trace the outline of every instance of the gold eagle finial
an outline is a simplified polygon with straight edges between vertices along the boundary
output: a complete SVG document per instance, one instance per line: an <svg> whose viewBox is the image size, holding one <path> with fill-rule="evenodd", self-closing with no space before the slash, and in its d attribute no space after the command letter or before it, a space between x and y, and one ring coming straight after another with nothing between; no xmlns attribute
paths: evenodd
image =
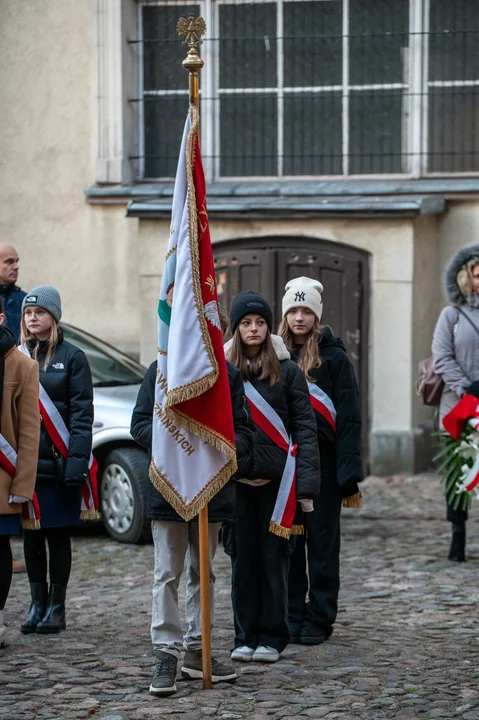
<svg viewBox="0 0 479 720"><path fill-rule="evenodd" d="M205 20L201 17L195 18L195 16L189 13L188 18L182 17L177 21L177 29L178 35L184 39L183 44L191 48L198 48L202 43L202 37L206 31L206 25Z"/></svg>

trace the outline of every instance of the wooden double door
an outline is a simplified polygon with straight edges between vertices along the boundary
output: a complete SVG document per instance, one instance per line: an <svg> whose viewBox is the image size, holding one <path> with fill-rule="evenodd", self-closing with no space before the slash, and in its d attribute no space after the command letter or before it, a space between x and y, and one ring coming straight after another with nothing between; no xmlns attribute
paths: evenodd
<svg viewBox="0 0 479 720"><path fill-rule="evenodd" d="M269 237L216 243L213 247L219 300L226 308L230 308L232 299L242 290L254 290L262 294L272 307L275 329L281 320L281 301L287 281L298 276L307 276L320 280L324 287L322 323L331 327L334 334L339 335L343 340L357 377L361 397L363 420L363 440L365 465L368 466L368 370L369 274L368 254L357 249L331 242L299 237Z"/></svg>

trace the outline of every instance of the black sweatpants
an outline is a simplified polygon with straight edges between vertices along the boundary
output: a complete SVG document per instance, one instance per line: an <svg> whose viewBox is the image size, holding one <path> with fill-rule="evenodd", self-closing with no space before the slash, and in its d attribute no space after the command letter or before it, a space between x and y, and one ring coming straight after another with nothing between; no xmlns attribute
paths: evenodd
<svg viewBox="0 0 479 720"><path fill-rule="evenodd" d="M49 557L49 572L51 584L68 585L71 568L71 546L70 535L68 527L56 527L37 530L24 530L24 552L27 571L30 583L41 583L47 581L47 555L46 546L48 543Z"/></svg>
<svg viewBox="0 0 479 720"><path fill-rule="evenodd" d="M13 568L13 561L9 535L0 535L0 610L4 610L11 584Z"/></svg>
<svg viewBox="0 0 479 720"><path fill-rule="evenodd" d="M269 646L281 652L289 642L289 633L287 617L288 609L288 574L290 555L295 540L287 540L275 535L268 530L277 495L278 483L271 483L258 487L237 483L233 526L232 569L232 599L235 628L235 647L246 646L254 648L261 646Z"/></svg>
<svg viewBox="0 0 479 720"><path fill-rule="evenodd" d="M327 638L332 632L332 627L337 616L340 581L340 528L341 496L335 472L322 469L320 497L315 499L313 512L304 514L305 535L297 538L296 545L291 559L289 575L289 620L290 628L294 634L304 633L310 635L323 635Z"/></svg>

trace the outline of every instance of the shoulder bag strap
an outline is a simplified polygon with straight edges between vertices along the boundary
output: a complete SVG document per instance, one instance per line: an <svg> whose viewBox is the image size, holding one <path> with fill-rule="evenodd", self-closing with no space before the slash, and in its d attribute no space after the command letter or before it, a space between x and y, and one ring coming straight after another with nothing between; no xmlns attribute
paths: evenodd
<svg viewBox="0 0 479 720"><path fill-rule="evenodd" d="M479 336L479 329L467 314L458 306L456 306L458 311L470 324L474 329Z"/></svg>

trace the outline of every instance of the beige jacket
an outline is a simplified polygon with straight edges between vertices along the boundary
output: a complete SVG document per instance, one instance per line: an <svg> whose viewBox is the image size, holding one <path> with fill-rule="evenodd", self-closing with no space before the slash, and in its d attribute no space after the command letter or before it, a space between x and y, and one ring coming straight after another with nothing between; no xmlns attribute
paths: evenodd
<svg viewBox="0 0 479 720"><path fill-rule="evenodd" d="M17 467L13 480L6 471L0 468L0 514L14 514L22 511L22 505L8 502L10 494L32 499L35 485L40 431L40 416L38 403L39 385L39 368L38 363L24 355L14 346L5 355L5 363L3 393L1 416L1 433L17 453Z"/></svg>

